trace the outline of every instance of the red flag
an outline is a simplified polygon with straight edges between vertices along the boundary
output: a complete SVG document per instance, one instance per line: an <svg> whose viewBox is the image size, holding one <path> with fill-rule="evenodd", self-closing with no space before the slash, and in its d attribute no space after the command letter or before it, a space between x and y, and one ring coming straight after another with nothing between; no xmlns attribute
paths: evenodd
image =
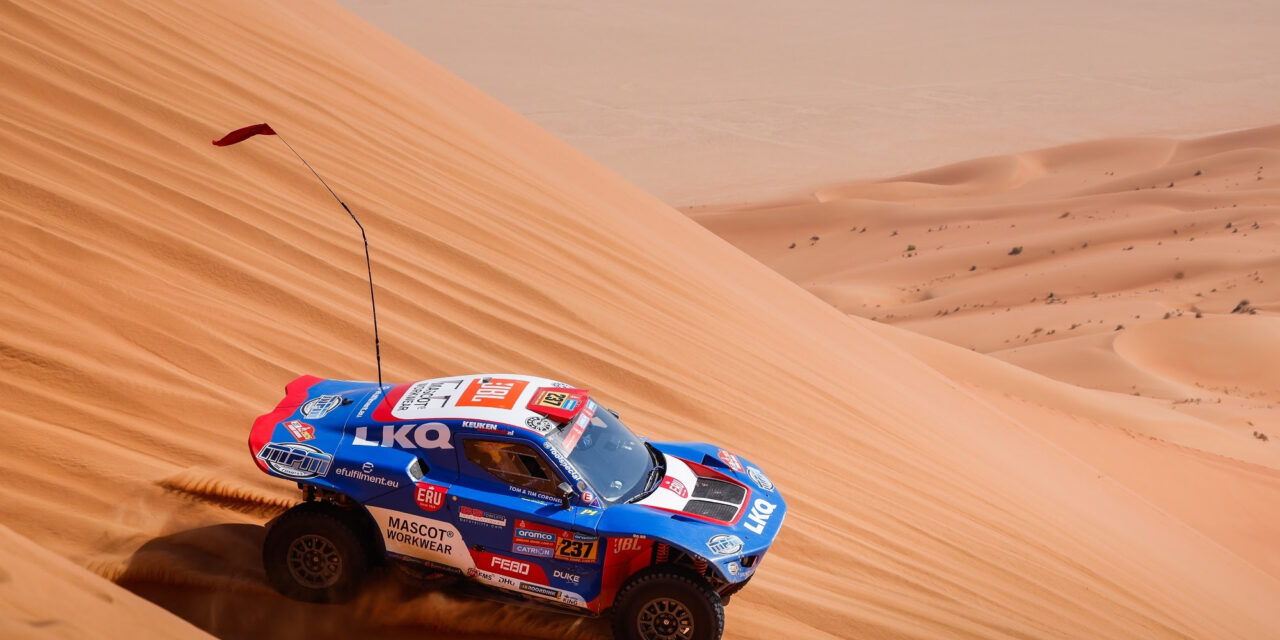
<svg viewBox="0 0 1280 640"><path fill-rule="evenodd" d="M245 140L256 135L276 135L276 133L266 122L248 126L232 131L221 138L211 143L216 146L228 146Z"/></svg>

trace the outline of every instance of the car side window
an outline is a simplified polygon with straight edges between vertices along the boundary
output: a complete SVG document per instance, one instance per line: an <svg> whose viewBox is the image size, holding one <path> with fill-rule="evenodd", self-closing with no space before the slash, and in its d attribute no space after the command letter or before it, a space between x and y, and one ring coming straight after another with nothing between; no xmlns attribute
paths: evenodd
<svg viewBox="0 0 1280 640"><path fill-rule="evenodd" d="M534 449L528 445L521 443L473 439L467 439L462 442L466 458L491 475L505 483L517 486L548 495L556 495L557 477L547 461Z"/></svg>

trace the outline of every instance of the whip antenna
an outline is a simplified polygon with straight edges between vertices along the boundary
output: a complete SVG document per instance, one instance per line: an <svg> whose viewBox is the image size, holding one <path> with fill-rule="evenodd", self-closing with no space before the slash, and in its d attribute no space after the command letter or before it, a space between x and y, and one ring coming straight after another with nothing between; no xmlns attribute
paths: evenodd
<svg viewBox="0 0 1280 640"><path fill-rule="evenodd" d="M349 207L333 190L314 168L281 136L266 123L262 123L241 128L231 132L219 139L213 141L213 145L222 147L238 143L256 135L276 135L286 146L311 172L349 215L360 231L364 248L371 303L379 390L383 389L383 381L381 369L380 344L376 311L376 303L372 278L370 257L366 232L363 226Z"/></svg>

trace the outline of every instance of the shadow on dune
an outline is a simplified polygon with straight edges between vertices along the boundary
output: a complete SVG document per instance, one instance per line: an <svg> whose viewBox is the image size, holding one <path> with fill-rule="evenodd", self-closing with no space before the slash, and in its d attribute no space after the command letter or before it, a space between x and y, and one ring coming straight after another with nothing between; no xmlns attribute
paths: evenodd
<svg viewBox="0 0 1280 640"><path fill-rule="evenodd" d="M218 637L230 640L271 637L275 640L346 638L421 639L425 634L441 638L547 638L592 639L609 637L604 620L582 618L504 602L496 602L458 593L458 585L443 584L427 588L414 585L388 571L370 581L363 593L353 602L341 605L319 605L297 602L279 595L267 583L260 557L266 529L258 524L222 524L192 529L150 540L135 552L117 583Z"/></svg>

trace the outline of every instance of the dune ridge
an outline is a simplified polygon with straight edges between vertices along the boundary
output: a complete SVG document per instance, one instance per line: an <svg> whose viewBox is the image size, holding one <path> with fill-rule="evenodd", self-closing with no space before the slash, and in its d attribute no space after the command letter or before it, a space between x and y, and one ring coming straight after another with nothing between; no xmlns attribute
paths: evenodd
<svg viewBox="0 0 1280 640"><path fill-rule="evenodd" d="M817 191L811 201L747 209L691 209L691 216L851 316L875 320L864 325L961 383L995 406L1096 467L1109 480L1121 483L1270 574L1280 577L1280 557L1267 541L1280 533L1280 522L1259 507L1280 500L1280 456L1267 435L1280 429L1274 390L1277 287L1268 283L1280 262L1273 244L1280 193L1270 184L1266 167L1280 155L1280 126L1182 140L1128 138L1087 142L1009 156L983 158L875 182L848 183ZM1048 409L1060 418L1046 421L1038 412Z"/></svg>
<svg viewBox="0 0 1280 640"><path fill-rule="evenodd" d="M845 312L917 331L1078 385L1163 399L1174 409L1252 437L1251 431L1280 422L1267 389L1274 317L1280 289L1268 283L1280 262L1274 243L1280 194L1267 167L1280 163L1280 125L1187 140L1133 138L1087 142L1009 156L983 158L880 181L847 184L817 191L812 202L757 209L692 210L694 218ZM1276 465L1277 453L1264 449L1254 451ZM1184 355L1176 368L1168 361L1174 352Z"/></svg>
<svg viewBox="0 0 1280 640"><path fill-rule="evenodd" d="M233 127L266 120L287 136L361 215L371 237L388 380L408 380L461 371L515 370L546 374L588 387L640 432L658 438L716 441L761 463L788 498L791 518L760 574L729 608L728 638L916 637L1265 637L1280 628L1280 581L1121 485L1097 481L1095 468L1026 425L1067 419L1041 408L1017 418L792 283L348 13L326 2L181 4L133 0L109 7L69 2L0 4L0 70L9 82L0 99L0 262L6 274L0 317L0 389L5 395L1 522L80 566L91 567L217 636L262 632L285 638L334 633L389 638L416 634L598 637L588 622L486 602L419 596L377 591L354 605L315 610L260 590L259 542L266 513L242 505L285 505L294 491L256 471L243 446L251 419L275 404L285 383L299 373L363 379L374 376L362 256L353 228L282 146L269 139L220 150L207 142Z"/></svg>

